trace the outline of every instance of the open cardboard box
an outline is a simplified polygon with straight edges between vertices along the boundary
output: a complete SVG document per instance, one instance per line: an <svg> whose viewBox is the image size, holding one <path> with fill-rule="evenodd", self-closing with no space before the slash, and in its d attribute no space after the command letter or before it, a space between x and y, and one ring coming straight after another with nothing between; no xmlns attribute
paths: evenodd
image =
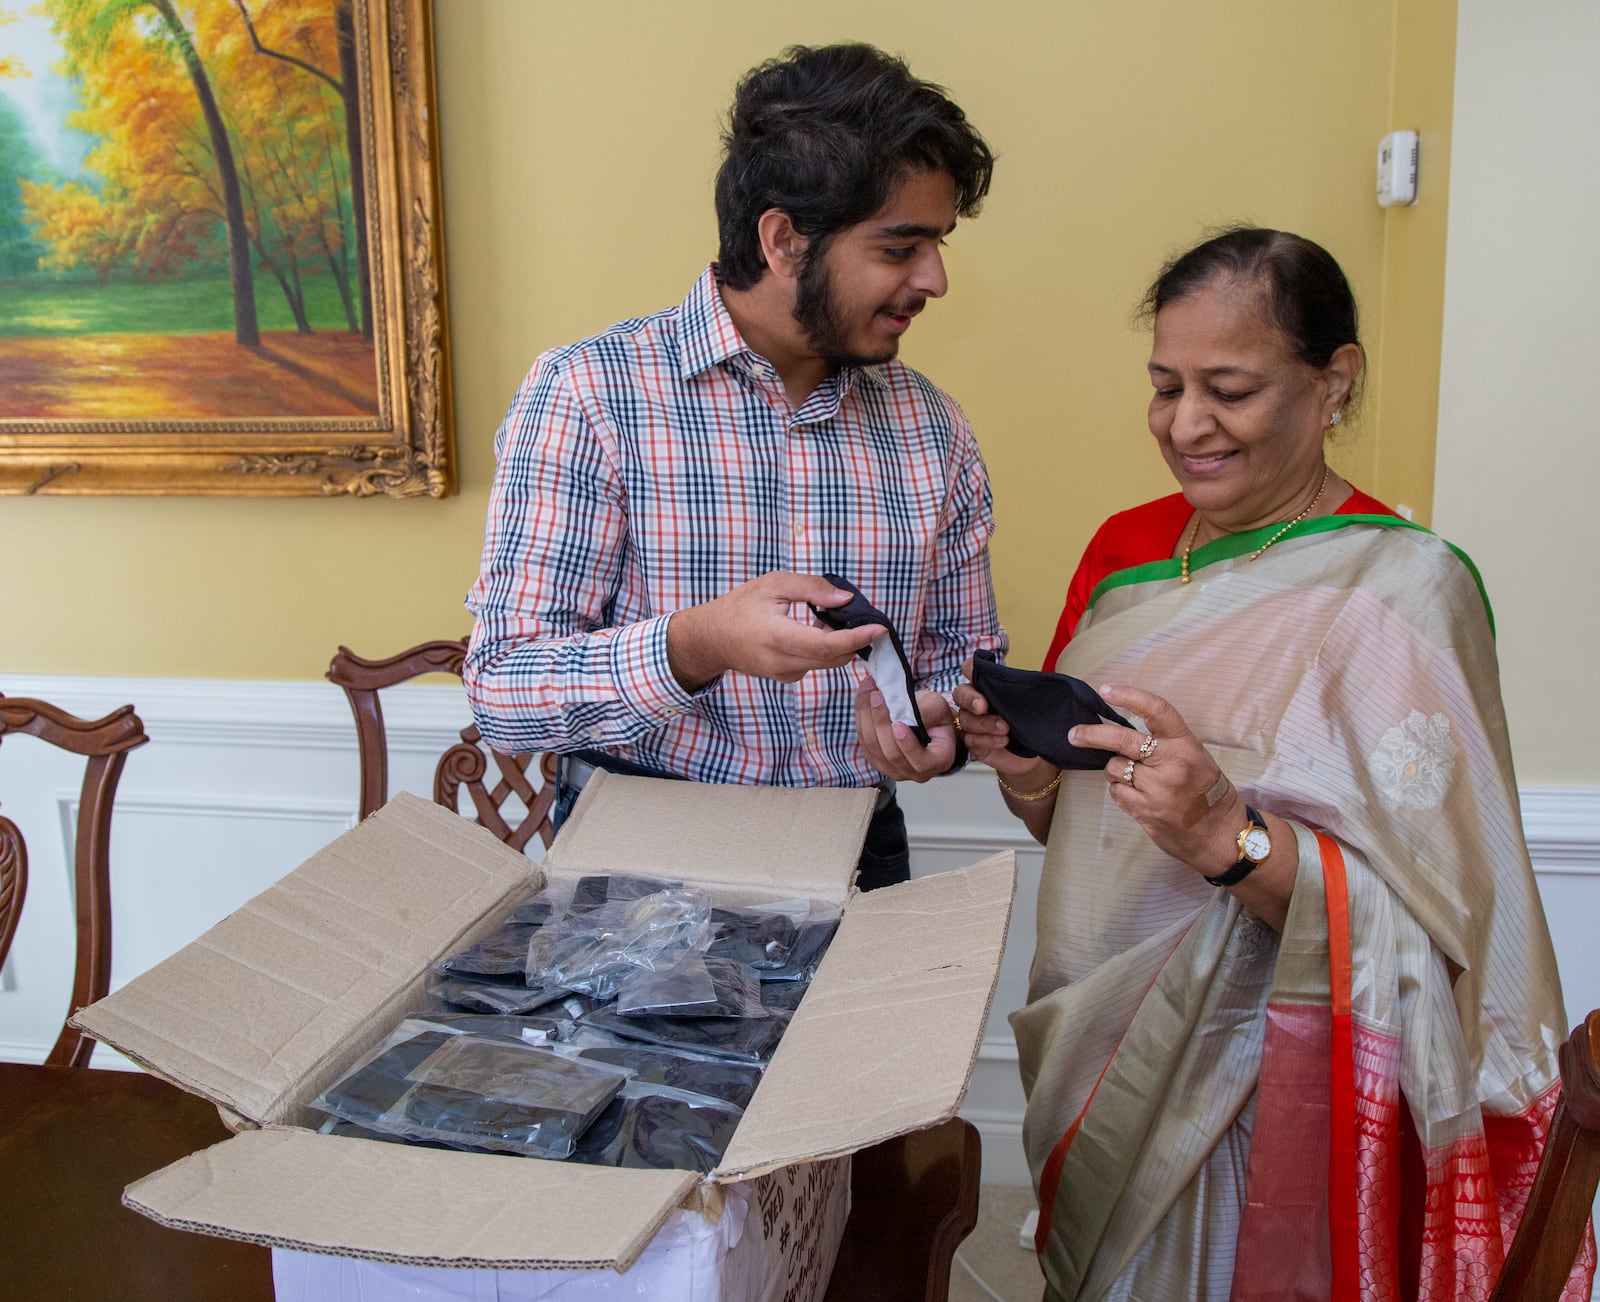
<svg viewBox="0 0 1600 1302"><path fill-rule="evenodd" d="M717 1186L801 1162L840 1155L953 1116L964 1095L992 999L1016 880L1009 851L964 869L861 895L849 887L875 794L872 790L753 788L624 777L596 773L540 868L475 824L417 797L402 794L180 952L74 1017L75 1024L160 1075L243 1119L249 1129L128 1186L124 1203L167 1226L290 1248L417 1265L627 1270L674 1207L717 1204ZM668 877L753 899L807 896L845 904L840 929L715 1173L599 1168L526 1158L418 1148L314 1133L323 1118L305 1105L378 1043L405 1012L428 1006L423 987L429 965L496 926L544 877L615 872Z"/></svg>

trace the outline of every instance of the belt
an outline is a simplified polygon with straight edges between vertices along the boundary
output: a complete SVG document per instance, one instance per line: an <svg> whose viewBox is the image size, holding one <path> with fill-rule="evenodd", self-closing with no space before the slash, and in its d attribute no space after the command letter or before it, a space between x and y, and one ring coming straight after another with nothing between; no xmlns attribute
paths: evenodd
<svg viewBox="0 0 1600 1302"><path fill-rule="evenodd" d="M575 792L582 790L593 775L601 770L601 766L573 754L562 754L557 756L557 781ZM875 806L875 812L883 810L895 799L896 784L894 779L883 777L876 784L878 789Z"/></svg>
<svg viewBox="0 0 1600 1302"><path fill-rule="evenodd" d="M590 778L600 770L598 766L572 755L560 755L557 759L557 780L575 791L582 790Z"/></svg>

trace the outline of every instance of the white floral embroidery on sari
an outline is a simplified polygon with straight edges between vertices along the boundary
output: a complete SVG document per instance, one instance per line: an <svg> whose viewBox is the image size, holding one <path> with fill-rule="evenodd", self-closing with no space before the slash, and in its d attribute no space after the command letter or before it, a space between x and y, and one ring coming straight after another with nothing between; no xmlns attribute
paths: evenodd
<svg viewBox="0 0 1600 1302"><path fill-rule="evenodd" d="M1442 712L1427 716L1413 709L1406 720L1386 732L1369 758L1369 767L1381 798L1390 810L1435 808L1442 802L1452 775L1458 747L1450 735L1450 722Z"/></svg>

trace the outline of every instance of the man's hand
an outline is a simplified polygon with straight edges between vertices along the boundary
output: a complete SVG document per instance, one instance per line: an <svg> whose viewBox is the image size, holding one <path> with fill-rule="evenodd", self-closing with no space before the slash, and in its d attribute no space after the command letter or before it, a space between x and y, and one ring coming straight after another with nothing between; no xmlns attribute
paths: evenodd
<svg viewBox="0 0 1600 1302"><path fill-rule="evenodd" d="M886 630L877 625L850 630L829 630L795 619L789 611L797 603L829 608L845 605L852 596L819 576L776 571L739 585L717 599L674 613L667 627L668 659L675 677L686 691L696 692L723 673L731 671L791 683L813 670L843 666Z"/></svg>
<svg viewBox="0 0 1600 1302"><path fill-rule="evenodd" d="M870 675L865 675L858 685L855 700L855 714L862 747L869 762L883 774L898 781L924 782L949 770L956 759L956 737L953 717L944 697L935 692L921 691L916 693L917 707L929 736L929 745L923 746L905 725L893 722L882 697Z"/></svg>

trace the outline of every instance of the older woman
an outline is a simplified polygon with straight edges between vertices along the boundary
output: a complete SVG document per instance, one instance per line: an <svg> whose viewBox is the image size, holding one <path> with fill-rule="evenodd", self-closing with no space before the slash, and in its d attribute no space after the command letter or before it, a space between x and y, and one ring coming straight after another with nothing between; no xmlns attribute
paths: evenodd
<svg viewBox="0 0 1600 1302"><path fill-rule="evenodd" d="M1150 428L1181 492L1112 517L1096 533L1072 582L1048 666L1087 680L1141 728L1080 724L1069 742L1114 752L1104 771L1066 771L1007 750L1008 727L970 685L957 689L958 718L972 753L996 768L1007 804L1046 846L1029 1001L1013 1018L1029 1102L1024 1137L1041 1204L1038 1247L1052 1298L1485 1298L1524 1203L1559 1087L1555 1051L1564 1034L1557 974L1521 831L1488 607L1467 558L1345 482L1324 460L1324 436L1347 412L1363 366L1353 299L1340 268L1320 246L1282 232L1240 228L1203 243L1169 264L1151 288ZM1592 1275L1592 1240L1572 1287Z"/></svg>

